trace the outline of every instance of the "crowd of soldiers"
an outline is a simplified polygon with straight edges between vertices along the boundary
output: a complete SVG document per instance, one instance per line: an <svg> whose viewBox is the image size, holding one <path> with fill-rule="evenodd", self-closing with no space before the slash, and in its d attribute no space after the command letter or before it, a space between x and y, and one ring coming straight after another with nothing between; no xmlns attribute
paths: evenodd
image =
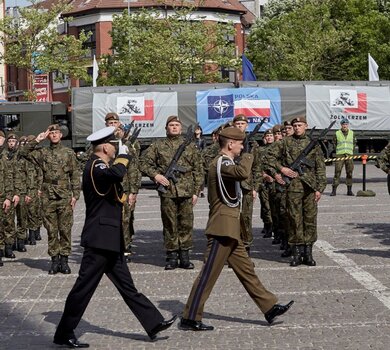
<svg viewBox="0 0 390 350"><path fill-rule="evenodd" d="M0 191L2 207L0 214L0 267L2 257L15 258L14 251L26 253L26 245L35 245L41 238L40 229L42 222L48 233L48 254L51 258L50 274L62 273L69 274L68 257L71 253L71 231L73 223L73 211L81 193L80 172L91 153L91 148L76 158L74 151L61 145L62 132L59 125L53 123L44 133L19 138L12 131L6 135L0 131L1 156L0 161ZM254 159L250 178L240 182L241 200L240 222L241 226L241 239L249 255L253 240L252 220L254 200L259 197L261 205L260 215L264 225L262 237L272 239L272 244L280 245L283 257L291 257L290 266L306 265L315 266L317 262L313 259L312 248L317 238L317 204L326 186L326 178L324 158L319 145L308 155L311 165L306 167L303 175L291 170L289 166L311 140L306 131L308 127L305 116L298 116L263 132L261 147L256 140L250 140L246 146ZM165 270L172 270L178 268L193 269L195 265L190 260L190 251L193 246L192 234L194 218L193 209L199 196L202 197L209 164L220 152L218 137L220 131L227 127L235 127L245 132L248 126L248 119L243 115L235 116L233 120L213 131L213 143L206 147L202 135L202 129L197 126L193 141L187 145L177 162L181 169L174 178L166 177L166 172L180 146L186 140L182 134L182 123L178 116L170 116L166 122L166 137L155 141L140 155L140 143L133 139L131 144L117 113L108 113L105 118L106 126L115 126L116 136L127 144L132 160L122 184L123 188L123 221L122 225L125 255L130 262L132 253L131 249L134 232L134 211L143 174L165 190L158 191L163 225L163 242L166 255ZM386 146L379 160L379 166L389 175L390 148ZM349 154L355 142L354 137L342 128L348 148L338 150L343 154ZM352 195L352 168L347 169L348 195ZM40 143L48 138L50 147L41 147ZM332 195L336 195L337 179L333 183ZM340 177L341 168L338 166L335 177Z"/></svg>

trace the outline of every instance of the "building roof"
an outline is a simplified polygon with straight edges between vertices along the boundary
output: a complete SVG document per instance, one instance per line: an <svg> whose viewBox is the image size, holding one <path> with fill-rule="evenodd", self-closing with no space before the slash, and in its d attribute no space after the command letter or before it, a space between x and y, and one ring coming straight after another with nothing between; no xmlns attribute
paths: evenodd
<svg viewBox="0 0 390 350"><path fill-rule="evenodd" d="M222 12L232 12L239 13L243 15L248 12L251 14L249 10L237 0L160 0L129 0L130 8L152 8L150 7L159 8L169 8L187 6L194 6L203 10L218 10ZM87 12L93 12L106 9L125 9L129 6L127 0L67 0L72 5L72 9L65 14L68 15L75 15ZM59 0L44 0L39 5L45 8L49 8Z"/></svg>

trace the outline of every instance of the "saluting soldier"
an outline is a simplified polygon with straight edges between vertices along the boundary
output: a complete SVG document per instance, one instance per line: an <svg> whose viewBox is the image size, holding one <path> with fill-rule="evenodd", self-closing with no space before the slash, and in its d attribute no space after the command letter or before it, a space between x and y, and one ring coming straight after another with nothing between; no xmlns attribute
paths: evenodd
<svg viewBox="0 0 390 350"><path fill-rule="evenodd" d="M71 270L68 264L68 257L71 253L71 232L73 224L73 212L77 201L80 195L80 174L75 154L72 150L66 147L61 144L62 133L59 124L51 124L46 131L39 134L36 139L28 143L21 151L21 155L38 165L42 170L43 174L42 193L43 221L48 234L48 253L52 261L48 274L55 274L59 272L66 274L70 274ZM51 142L49 147L40 148L38 152L32 152L45 138Z"/></svg>
<svg viewBox="0 0 390 350"><path fill-rule="evenodd" d="M239 165L233 160L241 154L245 133L235 127L229 127L220 131L219 142L221 148L220 155L213 160L209 168L208 181L209 186L208 199L210 206L209 218L205 232L208 242L202 269L198 276L195 280L189 297L184 309L183 316L180 323L180 328L184 330L205 331L212 331L214 327L203 323L202 318L205 304L223 268L226 260L232 269L268 322L272 323L274 318L286 312L294 301L286 305L277 304L277 297L263 286L255 272L253 263L248 254L242 241L240 231L240 215L241 197L240 182L248 178L252 171L253 155L249 153L243 153Z"/></svg>
<svg viewBox="0 0 390 350"><path fill-rule="evenodd" d="M341 129L336 131L335 135L333 139L333 143L336 148L336 157L338 158L349 157L353 155L354 149L356 144L356 140L354 136L354 132L349 129L349 121L347 118L343 118L340 122L341 126ZM342 170L345 164L346 177L347 193L348 196L354 196L354 193L352 191L353 178L352 178L354 166L353 159L335 160L335 171L333 180L332 185L332 189L331 196L336 196L337 188L340 182L340 178Z"/></svg>
<svg viewBox="0 0 390 350"><path fill-rule="evenodd" d="M259 146L255 140L250 141L251 154L254 155L251 172L249 177L240 182L243 196L242 200L241 221L242 226L241 233L243 242L249 254L250 248L253 242L252 216L253 214L253 205L256 198L259 185L259 179L258 175L260 172L260 164L258 158L258 150ZM236 127L245 133L248 126L248 120L244 115L240 114L233 118L233 126Z"/></svg>
<svg viewBox="0 0 390 350"><path fill-rule="evenodd" d="M162 185L167 189L166 193L159 192L161 208L161 215L163 226L164 245L166 252L166 262L165 269L170 270L180 267L186 269L193 269L194 266L189 257L189 251L193 245L192 235L194 215L193 214L193 208L196 204L203 180L203 174L201 156L194 143L190 143L185 149L178 161L178 165L186 171L177 175L178 183L174 183L171 179L167 179L164 175L176 152L185 139L181 136L182 128L182 121L176 116L171 116L167 118L166 127L167 138L158 140L150 145L148 149L140 156L140 170L154 181L158 185Z"/></svg>
<svg viewBox="0 0 390 350"><path fill-rule="evenodd" d="M289 233L289 244L291 245L293 256L289 266L297 266L303 263L309 266L315 266L317 262L313 259L312 252L312 248L317 239L317 220L318 202L326 186L326 175L324 159L321 149L318 145L308 154L307 158L313 163L313 167L305 167L303 175L299 175L289 167L298 157L310 142L310 138L306 135L307 123L305 117L300 116L295 118L291 121L294 131L294 135L286 138L279 142L268 155L265 160L268 170L279 183L284 183L281 179L281 174L287 176L292 179L287 188L287 211L290 226Z"/></svg>

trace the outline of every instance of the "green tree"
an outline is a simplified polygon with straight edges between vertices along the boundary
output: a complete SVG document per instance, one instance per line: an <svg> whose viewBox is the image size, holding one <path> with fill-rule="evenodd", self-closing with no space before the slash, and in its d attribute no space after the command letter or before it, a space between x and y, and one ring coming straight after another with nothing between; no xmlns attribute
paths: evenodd
<svg viewBox="0 0 390 350"><path fill-rule="evenodd" d="M60 34L57 29L58 25L64 26L72 18L61 19L60 14L67 11L69 8L65 1L58 1L48 10L41 7L38 1L31 0L31 6L19 8L19 17L6 17L0 20L0 42L5 49L0 56L0 60L5 63L26 70L30 87L26 94L29 99L34 99L35 95L31 85L31 78L34 71L38 69L45 73L58 72L60 77L62 75L77 79L88 79L88 75L85 67L87 51L83 48L83 44L89 37L90 33L81 33L78 39L72 35Z"/></svg>
<svg viewBox="0 0 390 350"><path fill-rule="evenodd" d="M240 61L235 57L235 45L227 39L235 33L232 23L205 23L200 20L191 20L190 16L194 9L179 9L172 15L161 18L161 13L148 10L143 10L129 15L126 10L120 15L114 15L113 22L113 28L111 33L113 54L104 56L99 67L100 77L99 82L104 85L170 84L192 82L210 82L221 81L220 67L238 68Z"/></svg>
<svg viewBox="0 0 390 350"><path fill-rule="evenodd" d="M379 74L382 79L390 79L390 68L388 64L390 58L389 43L390 19L385 7L380 7L378 1L374 0L361 1L357 0L271 0L265 12L265 16L256 23L248 39L248 56L253 62L258 79L271 80L368 80L368 68L367 57L370 52L379 65Z"/></svg>

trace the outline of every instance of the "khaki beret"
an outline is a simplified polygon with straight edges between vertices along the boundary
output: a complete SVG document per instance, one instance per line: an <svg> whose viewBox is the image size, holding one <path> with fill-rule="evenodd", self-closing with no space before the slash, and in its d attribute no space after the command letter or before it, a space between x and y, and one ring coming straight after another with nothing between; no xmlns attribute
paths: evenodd
<svg viewBox="0 0 390 350"><path fill-rule="evenodd" d="M244 140L246 136L244 132L243 132L239 129L235 127L229 127L222 129L219 135L225 137L229 139L236 140Z"/></svg>
<svg viewBox="0 0 390 350"><path fill-rule="evenodd" d="M272 129L268 129L264 132L264 136L267 135L273 135L273 130Z"/></svg>
<svg viewBox="0 0 390 350"><path fill-rule="evenodd" d="M27 140L27 136L21 136L19 140L21 142L25 142Z"/></svg>
<svg viewBox="0 0 390 350"><path fill-rule="evenodd" d="M283 125L286 126L292 126L292 125L291 121L287 120L285 121L284 121Z"/></svg>
<svg viewBox="0 0 390 350"><path fill-rule="evenodd" d="M248 123L248 121L245 115L241 114L239 114L233 118L233 123L240 121L244 121L244 122Z"/></svg>
<svg viewBox="0 0 390 350"><path fill-rule="evenodd" d="M119 117L117 113L111 112L109 113L107 113L105 117L105 121L114 120L118 120L119 122Z"/></svg>
<svg viewBox="0 0 390 350"><path fill-rule="evenodd" d="M11 133L7 135L7 140L13 139L18 140L18 138L16 134L12 133Z"/></svg>
<svg viewBox="0 0 390 350"><path fill-rule="evenodd" d="M279 124L277 124L273 126L272 131L273 133L280 132L281 132L282 128L283 127Z"/></svg>
<svg viewBox="0 0 390 350"><path fill-rule="evenodd" d="M182 123L178 116L172 115L173 116L169 116L167 119L166 123L166 127L167 127L169 123L174 122L179 122L181 125Z"/></svg>
<svg viewBox="0 0 390 350"><path fill-rule="evenodd" d="M0 131L0 137L4 137L5 139L5 134L1 129Z"/></svg>
<svg viewBox="0 0 390 350"><path fill-rule="evenodd" d="M36 136L34 135L28 135L26 141L29 142L30 142L36 139Z"/></svg>
<svg viewBox="0 0 390 350"><path fill-rule="evenodd" d="M307 124L306 118L303 116L296 116L298 117L294 117L291 122L291 125L295 125L293 124L300 122Z"/></svg>
<svg viewBox="0 0 390 350"><path fill-rule="evenodd" d="M213 133L211 134L219 134L219 133L222 129L222 125L219 126L211 132Z"/></svg>
<svg viewBox="0 0 390 350"><path fill-rule="evenodd" d="M52 124L48 126L48 130L50 131L54 131L58 130L61 131L60 125L58 124Z"/></svg>

